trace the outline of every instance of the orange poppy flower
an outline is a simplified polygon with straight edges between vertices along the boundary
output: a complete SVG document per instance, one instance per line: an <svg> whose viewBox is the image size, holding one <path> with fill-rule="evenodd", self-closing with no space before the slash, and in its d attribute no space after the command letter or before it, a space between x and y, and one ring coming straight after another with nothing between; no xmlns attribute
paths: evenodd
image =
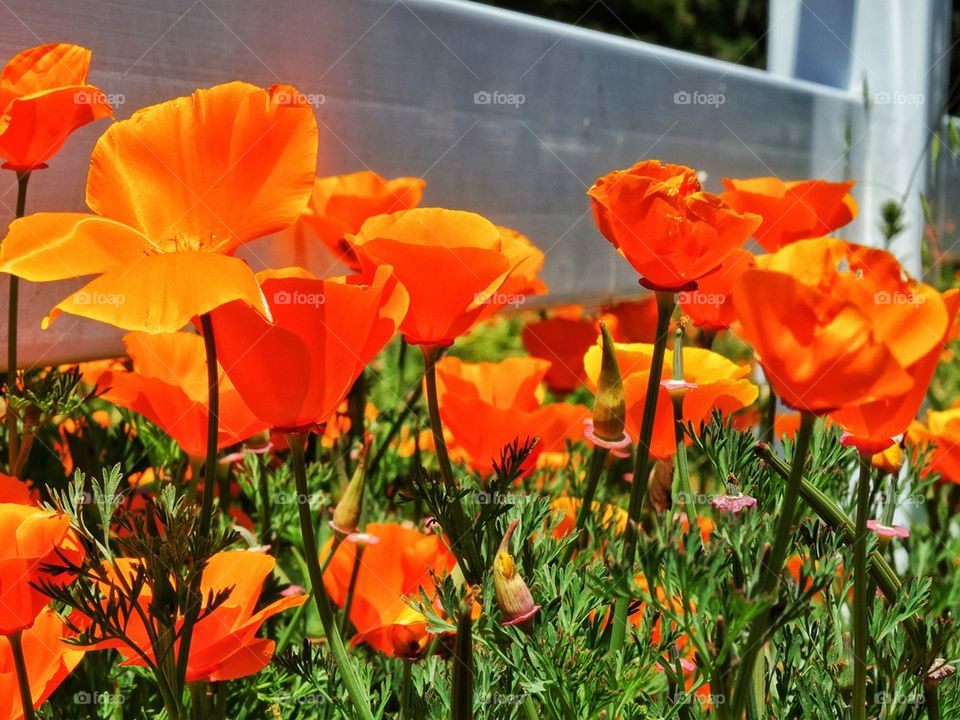
<svg viewBox="0 0 960 720"><path fill-rule="evenodd" d="M351 642L355 645L365 642L386 655L413 659L421 656L432 638L427 632L427 618L408 605L405 599L418 594L421 590L430 598L435 591L434 576L441 577L452 571L456 562L439 535L423 533L412 527L394 523L371 523L366 526L365 535L375 538L375 542L365 542L355 586L349 618L357 632ZM332 601L340 607L344 605L352 574L357 550L356 542L348 540L339 545L324 574L324 585ZM321 563L330 555L333 541L332 536L320 551Z"/></svg>
<svg viewBox="0 0 960 720"><path fill-rule="evenodd" d="M646 297L635 301L621 301L603 307L601 319L607 326L613 339L618 342L627 343L651 343L655 342L657 318L658 313L656 296L649 293Z"/></svg>
<svg viewBox="0 0 960 720"><path fill-rule="evenodd" d="M493 314L505 306L519 306L530 296L546 294L548 290L546 283L537 276L544 267L545 258L544 253L531 242L528 237L511 228L497 226L501 233L504 254L508 257L513 265L513 269L497 292L490 300L486 316Z"/></svg>
<svg viewBox="0 0 960 720"><path fill-rule="evenodd" d="M419 204L426 182L421 178L403 177L388 180L371 170L342 175L315 178L310 200L305 211L285 233L293 245L294 264L308 268L309 245L317 238L331 252L338 262L355 271L360 271L360 266L348 237L357 233L367 219L374 216L414 208Z"/></svg>
<svg viewBox="0 0 960 720"><path fill-rule="evenodd" d="M598 179L587 193L591 197L595 222L600 231L642 276L641 284L651 289L669 291L694 288L697 281L717 268L733 250L743 244L762 222L760 216L738 213L717 196L703 191L694 169L650 160L641 162L626 170L615 171Z"/></svg>
<svg viewBox="0 0 960 720"><path fill-rule="evenodd" d="M684 394L683 407L684 420L696 426L709 420L715 409L727 416L752 404L758 396L758 388L749 381L750 366L739 365L717 353L701 348L683 347L684 380L693 386ZM626 404L626 428L631 437L638 437L646 395L653 349L653 344L622 344L616 343L615 350L623 381ZM658 394L656 415L651 443L651 456L662 459L672 456L676 450L672 401L667 390L661 385ZM589 383L594 389L600 373L601 348L599 343L590 348L583 359ZM662 378L666 380L671 379L672 351L666 350Z"/></svg>
<svg viewBox="0 0 960 720"><path fill-rule="evenodd" d="M752 344L769 382L780 398L791 408L817 413L829 412L845 406L903 395L914 385L908 369L942 342L948 327L948 311L942 298L934 289L907 277L894 257L886 251L850 244L838 239L826 238L793 242L773 254L757 257L758 268L745 270L734 284L733 301L744 339Z"/></svg>
<svg viewBox="0 0 960 720"><path fill-rule="evenodd" d="M49 602L49 598L34 587L39 582L65 582L63 575L52 575L44 566L62 564L61 555L73 561L82 559L83 551L66 515L49 512L30 505L3 503L0 507L0 549L0 569L0 634L5 635L31 627L40 612Z"/></svg>
<svg viewBox="0 0 960 720"><path fill-rule="evenodd" d="M716 527L716 525L713 519L704 515L698 515L696 520L701 539L704 544L708 543ZM685 511L674 515L674 521L679 522L682 534L679 540L681 548L683 548L684 538L690 531L690 521Z"/></svg>
<svg viewBox="0 0 960 720"><path fill-rule="evenodd" d="M524 347L531 356L547 360L550 364L543 380L551 390L558 393L567 393L573 391L584 382L583 356L587 349L595 343L599 332L597 324L593 319L555 316L529 323L522 330L521 337Z"/></svg>
<svg viewBox="0 0 960 720"><path fill-rule="evenodd" d="M98 141L92 153L86 192L87 203L94 213L39 213L14 221L0 249L0 270L33 281L49 281L89 275L98 276L56 306L43 322L45 326L63 311L133 330L156 333L177 331L193 319L231 300L240 300L267 317L268 311L253 273L243 260L229 256L240 244L286 227L298 217L310 195L319 137L311 107L281 103L290 94L277 85L269 92L241 82L232 82L140 110L130 118L113 124Z"/></svg>
<svg viewBox="0 0 960 720"><path fill-rule="evenodd" d="M942 296L948 315L948 322L941 341L932 346L926 354L907 368L907 372L914 380L909 390L902 394L860 404L846 406L830 415L830 419L840 425L848 435L843 442L863 450L879 453L895 444L894 438L903 434L914 419L926 396L928 387L935 371L960 306L960 290L954 288Z"/></svg>
<svg viewBox="0 0 960 720"><path fill-rule="evenodd" d="M439 346L450 345L479 319L511 274L525 266L530 253L517 253L515 247L494 224L474 213L434 208L417 208L368 219L355 237L348 238L364 267L390 265L410 295L410 309L399 328L409 343Z"/></svg>
<svg viewBox="0 0 960 720"><path fill-rule="evenodd" d="M21 638L25 663L31 691L33 707L38 709L73 670L84 656L85 651L63 641L71 635L58 614L50 608L44 608L38 615L32 626L24 631ZM19 688L12 648L8 637L0 637L0 718L18 720L23 717Z"/></svg>
<svg viewBox="0 0 960 720"><path fill-rule="evenodd" d="M634 579L642 593L641 598L642 602L638 603L634 610L629 616L630 624L636 627L640 627L647 616L647 606L646 597L650 596L651 592L647 578L643 573L638 573ZM677 594L669 598L661 585L657 584L655 591L658 606L669 607L672 613L680 615L684 614L684 605L683 598ZM660 644L662 635L662 626L663 614L656 612L653 619L653 623L650 629L650 642L656 646ZM678 648L682 648L688 640L685 636L681 636L677 643ZM670 620L670 630L675 630L677 626L676 622ZM697 610L695 605L691 600L690 606L693 611Z"/></svg>
<svg viewBox="0 0 960 720"><path fill-rule="evenodd" d="M855 182L830 182L821 180L783 181L773 176L748 179L722 179L726 190L720 197L739 212L759 214L764 220L753 236L767 252L774 252L787 244L800 240L822 237L851 222L857 216L858 206L849 192Z"/></svg>
<svg viewBox="0 0 960 720"><path fill-rule="evenodd" d="M37 495L36 491L31 489L27 483L19 478L2 473L0 473L0 503L12 503L22 505L37 505Z"/></svg>
<svg viewBox="0 0 960 720"><path fill-rule="evenodd" d="M540 438L535 453L552 453L564 451L567 440L580 440L583 436L583 423L589 416L589 410L584 406L560 402L542 405L543 395L540 385L550 365L545 361L533 358L511 358L495 363L465 363L454 357L446 357L437 363L438 393L440 407L445 426L453 437L453 445L465 458L470 467L484 475L492 473L494 461L499 461L502 449L518 438L522 442L535 437ZM529 469L533 469L535 460L531 458Z"/></svg>
<svg viewBox="0 0 960 720"><path fill-rule="evenodd" d="M944 481L960 484L960 402L953 407L942 411L928 410L924 422L914 421L908 428L907 439L917 449L929 452L928 463L923 471L924 475L937 472Z"/></svg>
<svg viewBox="0 0 960 720"><path fill-rule="evenodd" d="M785 436L790 440L794 439L799 429L802 417L800 412L788 412L786 413L776 413L774 420L774 438L781 438ZM733 426L741 432L757 427L761 421L761 410L755 406L738 413L733 419Z"/></svg>
<svg viewBox="0 0 960 720"><path fill-rule="evenodd" d="M717 271L701 279L696 290L679 292L679 304L682 310L692 321L695 327L718 330L729 328L736 319L731 297L733 283L744 271L756 265L753 254L739 247L726 258Z"/></svg>
<svg viewBox="0 0 960 720"><path fill-rule="evenodd" d="M65 43L55 43L36 47L18 53L4 66L0 80L0 156L6 161L3 167L24 172L46 167L46 163L62 146L71 133L90 122L113 115L105 94L86 83L92 52L82 47Z"/></svg>
<svg viewBox="0 0 960 720"><path fill-rule="evenodd" d="M553 536L558 539L565 537L575 530L576 518L582 501L580 498L562 495L553 500L550 505L551 514L555 516L561 516L560 521L553 530ZM600 515L600 525L614 529L618 534L624 532L627 524L627 512L619 506L592 501L591 509L594 515Z"/></svg>
<svg viewBox="0 0 960 720"><path fill-rule="evenodd" d="M263 584L276 565L275 557L259 552L240 550L220 552L211 558L203 571L200 591L205 603L210 596L230 588L230 593L225 602L203 617L196 625L193 633L187 669L187 681L223 681L247 676L260 671L271 660L275 642L255 636L265 620L287 609L302 605L309 597L302 594L292 594L258 609ZM153 654L147 631L137 613L131 613L125 628L126 635L141 652L152 660ZM144 666L146 661L129 646L120 640L106 640L93 645L90 649L116 649L124 656L122 666ZM117 562L121 572L134 576L139 559L119 558ZM151 586L145 585L138 596L138 603L147 610L153 599Z"/></svg>
<svg viewBox="0 0 960 720"><path fill-rule="evenodd" d="M333 415L363 369L392 337L407 310L408 296L388 267L381 267L372 274L368 285L361 276L321 280L300 269L261 272L257 275L274 321L269 323L243 302L235 301L211 313L221 365L255 415L275 429L290 433L313 428Z"/></svg>
<svg viewBox="0 0 960 720"><path fill-rule="evenodd" d="M89 422L87 416L68 417L61 420L57 427L57 436L52 441L51 448L60 459L66 476L71 476L76 468L73 456L73 452L77 447L94 452L94 443L87 438L94 424L102 428L109 428L111 424L109 414L106 410L94 410L89 416L93 423ZM123 368L119 360L79 364L84 380L93 383L107 369L114 366Z"/></svg>
<svg viewBox="0 0 960 720"><path fill-rule="evenodd" d="M208 386L204 341L200 335L184 332L153 335L142 333L128 333L123 339L134 370L114 369L103 372L94 380L104 399L142 415L161 428L178 443L189 456L201 458L206 454ZM253 414L221 367L219 371L219 431L217 445L221 448L238 443L266 429L267 425Z"/></svg>

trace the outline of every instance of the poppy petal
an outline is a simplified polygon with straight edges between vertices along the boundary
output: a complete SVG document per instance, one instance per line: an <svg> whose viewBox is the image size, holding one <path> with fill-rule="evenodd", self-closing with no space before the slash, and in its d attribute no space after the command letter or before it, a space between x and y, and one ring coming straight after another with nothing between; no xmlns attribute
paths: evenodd
<svg viewBox="0 0 960 720"><path fill-rule="evenodd" d="M149 240L132 228L111 220L84 213L54 213L42 212L18 219L11 223L8 234L0 246L0 270L34 282L43 282L103 273L122 268L136 261L153 249Z"/></svg>
<svg viewBox="0 0 960 720"><path fill-rule="evenodd" d="M243 260L223 255L193 251L143 256L125 268L110 271L98 277L57 305L44 321L45 328L61 311L108 323L124 329L154 333L173 332L181 329L195 318L233 300L239 300L269 319L269 310L253 273Z"/></svg>
<svg viewBox="0 0 960 720"><path fill-rule="evenodd" d="M227 253L248 240L283 229L295 221L307 204L313 184L318 143L316 120L310 107L284 103L264 90L243 82L230 82L145 109L108 128L93 150L87 185L87 205L96 212L135 227L168 250L207 248Z"/></svg>
<svg viewBox="0 0 960 720"><path fill-rule="evenodd" d="M59 150L72 132L89 123L112 115L112 110L103 92L93 86L73 86L53 89L15 99L7 107L0 124L0 155L6 159L8 167L18 170L28 170L41 166Z"/></svg>
<svg viewBox="0 0 960 720"><path fill-rule="evenodd" d="M92 54L90 50L81 46L65 43L51 43L21 51L7 62L0 77L0 107L5 108L16 98L60 87L86 84Z"/></svg>

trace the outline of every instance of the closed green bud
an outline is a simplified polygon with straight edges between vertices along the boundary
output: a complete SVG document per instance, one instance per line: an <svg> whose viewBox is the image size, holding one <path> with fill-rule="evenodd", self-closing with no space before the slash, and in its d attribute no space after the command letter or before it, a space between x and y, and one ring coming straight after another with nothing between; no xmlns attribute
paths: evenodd
<svg viewBox="0 0 960 720"><path fill-rule="evenodd" d="M597 439L607 442L618 442L624 438L625 424L625 400L622 380L615 352L614 343L605 324L600 322L602 342L601 366L594 403L592 432Z"/></svg>
<svg viewBox="0 0 960 720"><path fill-rule="evenodd" d="M340 500L335 509L333 517L329 524L336 534L346 536L357 531L359 524L366 479L366 468L370 445L370 440L368 436L360 453L357 466Z"/></svg>

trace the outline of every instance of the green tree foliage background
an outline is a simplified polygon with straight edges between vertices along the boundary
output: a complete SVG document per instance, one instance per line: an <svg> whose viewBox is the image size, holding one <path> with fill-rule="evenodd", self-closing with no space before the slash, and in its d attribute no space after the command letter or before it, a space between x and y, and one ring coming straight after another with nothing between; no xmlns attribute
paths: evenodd
<svg viewBox="0 0 960 720"><path fill-rule="evenodd" d="M722 60L763 68L765 64L768 0L481 0L487 4L629 37L676 49L688 51Z"/></svg>

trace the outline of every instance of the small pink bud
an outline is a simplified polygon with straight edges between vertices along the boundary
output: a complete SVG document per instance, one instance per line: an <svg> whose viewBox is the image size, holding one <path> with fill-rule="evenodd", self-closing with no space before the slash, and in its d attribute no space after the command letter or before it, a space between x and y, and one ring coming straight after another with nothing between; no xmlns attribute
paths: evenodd
<svg viewBox="0 0 960 720"><path fill-rule="evenodd" d="M730 513L736 516L742 511L746 509L755 507L758 504L756 498L745 494L735 494L737 495L726 494L712 499L711 504L713 508L722 512Z"/></svg>
<svg viewBox="0 0 960 720"><path fill-rule="evenodd" d="M910 537L910 532L908 528L904 526L896 525L887 526L874 519L870 519L866 524L868 529L882 538L887 538L891 539L896 537L903 539Z"/></svg>
<svg viewBox="0 0 960 720"><path fill-rule="evenodd" d="M590 419L584 420L584 437L592 443L597 446L603 447L616 453L630 446L632 440L626 431L622 432L622 437L618 440L611 441L603 439L596 435L594 428L594 421Z"/></svg>
<svg viewBox="0 0 960 720"><path fill-rule="evenodd" d="M660 386L666 390L672 399L682 399L689 391L697 388L697 384L681 380L669 379L661 381Z"/></svg>
<svg viewBox="0 0 960 720"><path fill-rule="evenodd" d="M376 545L381 541L377 536L362 532L354 532L347 535L345 539L350 542L362 547L369 545Z"/></svg>

